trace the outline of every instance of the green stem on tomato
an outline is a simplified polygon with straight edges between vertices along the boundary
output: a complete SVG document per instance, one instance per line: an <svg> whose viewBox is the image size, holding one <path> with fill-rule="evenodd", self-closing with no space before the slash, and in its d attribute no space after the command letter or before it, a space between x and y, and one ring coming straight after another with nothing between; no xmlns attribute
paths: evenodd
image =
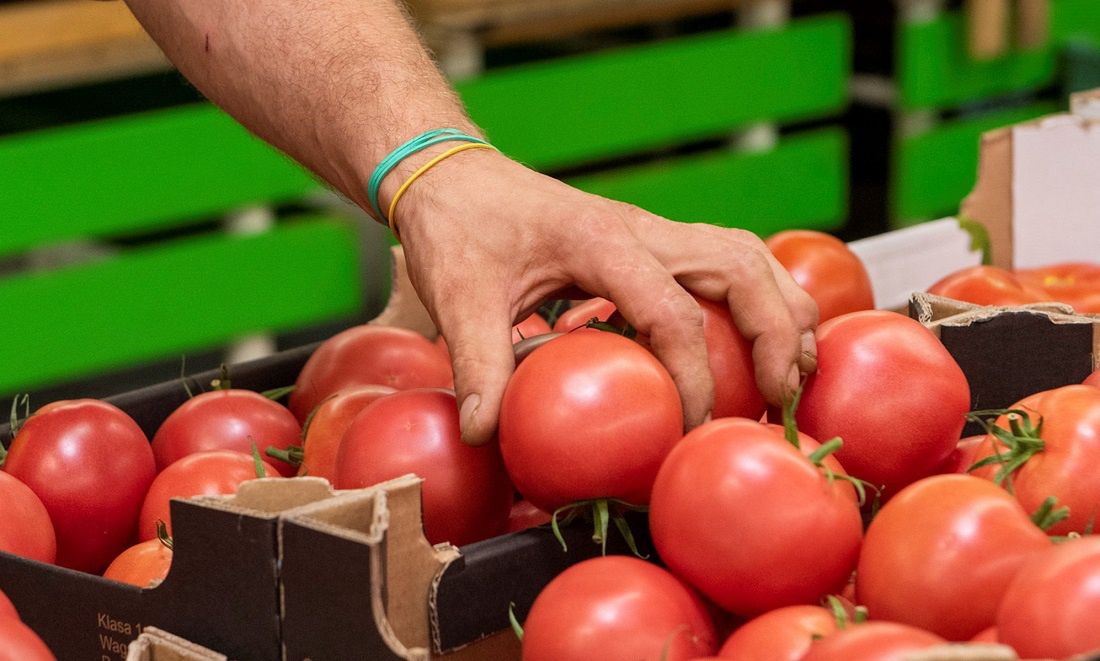
<svg viewBox="0 0 1100 661"><path fill-rule="evenodd" d="M614 333L631 339L635 339L637 335L636 329L627 322L621 327L606 321L602 321L597 317L593 317L586 322L584 327Z"/></svg>
<svg viewBox="0 0 1100 661"><path fill-rule="evenodd" d="M1057 507L1057 499L1053 496L1048 496L1031 516L1032 522L1045 532L1070 516L1070 511L1067 506Z"/></svg>
<svg viewBox="0 0 1100 661"><path fill-rule="evenodd" d="M291 385L278 388L275 388L263 391L260 394L266 398L273 401L277 401L296 391L296 385Z"/></svg>
<svg viewBox="0 0 1100 661"><path fill-rule="evenodd" d="M254 463L255 470L257 478L264 478L268 476L261 456L254 440L250 437L249 437L251 452Z"/></svg>
<svg viewBox="0 0 1100 661"><path fill-rule="evenodd" d="M782 409L782 420L785 439L797 449L801 449L796 419L796 414L804 388L804 382L796 389L784 403Z"/></svg>
<svg viewBox="0 0 1100 661"><path fill-rule="evenodd" d="M157 538L164 547L171 551L173 550L173 540L167 531L167 527L164 521L159 518L156 522L156 528Z"/></svg>
<svg viewBox="0 0 1100 661"><path fill-rule="evenodd" d="M509 622L513 632L519 641L522 642L524 638L524 631L523 627L516 616L514 611L515 605L514 601L509 603L508 616Z"/></svg>
<svg viewBox="0 0 1100 661"><path fill-rule="evenodd" d="M292 446L282 449L273 446L269 446L265 449L264 454L269 457L282 461L293 466L298 467L302 465L304 458L304 450L302 446Z"/></svg>
<svg viewBox="0 0 1100 661"><path fill-rule="evenodd" d="M966 472L971 472L987 466L999 466L993 477L994 483L1004 487L1010 493L1015 493L1011 477L1034 456L1045 451L1045 443L1041 437L1044 419L1040 416L1037 423L1033 423L1028 411L1020 409L996 409L975 411L966 415L968 420L980 424L993 439L993 454L971 465ZM995 425L995 419L1005 415L1009 425L1008 429Z"/></svg>
<svg viewBox="0 0 1100 661"><path fill-rule="evenodd" d="M223 363L219 367L220 372L218 378L212 380L211 385L215 390L230 390L232 386L231 380L229 374L228 366Z"/></svg>

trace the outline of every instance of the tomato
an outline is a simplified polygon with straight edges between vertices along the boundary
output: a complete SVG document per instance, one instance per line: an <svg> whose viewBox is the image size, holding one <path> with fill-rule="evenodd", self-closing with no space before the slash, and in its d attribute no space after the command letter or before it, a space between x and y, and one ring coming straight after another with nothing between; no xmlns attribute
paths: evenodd
<svg viewBox="0 0 1100 661"><path fill-rule="evenodd" d="M703 312L704 335L707 347L709 365L714 382L714 406L711 413L714 418L727 417L742 417L759 419L766 410L766 403L756 384L754 364L752 358L752 344L744 338L736 327L726 305L696 298Z"/></svg>
<svg viewBox="0 0 1100 661"><path fill-rule="evenodd" d="M511 336L513 345L527 339L550 333L551 329L545 320L537 313L533 313L513 327ZM451 361L450 351L445 338L442 334L436 338L435 343L445 356L448 363Z"/></svg>
<svg viewBox="0 0 1100 661"><path fill-rule="evenodd" d="M3 591L0 591L0 618L14 617L18 619L19 617L18 613L13 604Z"/></svg>
<svg viewBox="0 0 1100 661"><path fill-rule="evenodd" d="M1043 290L1019 279L1010 271L995 266L976 266L960 270L947 276L934 284L928 289L928 293L980 305L1001 306L1016 306L1052 300Z"/></svg>
<svg viewBox="0 0 1100 661"><path fill-rule="evenodd" d="M859 510L848 485L828 477L782 437L780 430L747 419L725 418L706 423L689 433L670 453L657 476L650 508L650 528L655 547L668 567L725 609L739 615L754 615L788 605L817 602L825 595L839 590L847 581L858 557L862 528Z"/></svg>
<svg viewBox="0 0 1100 661"><path fill-rule="evenodd" d="M795 282L809 294L818 305L820 322L846 313L874 309L874 298L869 276L860 258L841 241L828 234L810 230L788 230L777 233L766 240L766 244L776 259L791 275Z"/></svg>
<svg viewBox="0 0 1100 661"><path fill-rule="evenodd" d="M984 435L963 438L957 443L956 447L936 470L935 474L954 473L967 473L970 467L975 463L977 454L985 439Z"/></svg>
<svg viewBox="0 0 1100 661"><path fill-rule="evenodd" d="M1016 498L1027 512L1036 512L1048 496L1056 497L1058 506L1069 507L1069 517L1049 529L1052 534L1063 535L1072 531L1083 532L1100 519L1100 481L1095 470L1100 463L1100 389L1085 385L1072 385L1031 395L1011 407L1027 411L1032 424L1037 426L1042 418L1040 449L1011 475L1011 485ZM1000 453L1009 456L1009 451L1004 444L990 436L985 439L976 456L978 460ZM988 479L994 479L1000 467L995 465L976 470L973 474ZM1003 415L995 424L1003 428L1010 427Z"/></svg>
<svg viewBox="0 0 1100 661"><path fill-rule="evenodd" d="M607 321L616 310L615 304L607 299L597 297L589 300L575 303L572 307L561 314L551 329L555 332L567 333L582 327L594 317L600 321Z"/></svg>
<svg viewBox="0 0 1100 661"><path fill-rule="evenodd" d="M797 605L772 610L749 621L736 630L719 649L719 657L744 661L799 661L806 653L815 639L827 637L837 631L836 618L832 612L819 606Z"/></svg>
<svg viewBox="0 0 1100 661"><path fill-rule="evenodd" d="M514 532L549 523L551 519L551 514L538 509L528 501L524 500L519 500L512 505L508 519L507 532Z"/></svg>
<svg viewBox="0 0 1100 661"><path fill-rule="evenodd" d="M555 338L532 352L518 367L507 385L501 406L499 432L501 452L514 485L535 507L550 512L573 502L602 498L616 498L639 506L648 503L654 479L662 461L683 433L682 409L677 388L662 364L641 345L613 333L584 329Z"/></svg>
<svg viewBox="0 0 1100 661"><path fill-rule="evenodd" d="M873 621L846 629L813 644L803 661L906 661L910 653L947 643L944 639L932 633L906 625L892 622Z"/></svg>
<svg viewBox="0 0 1100 661"><path fill-rule="evenodd" d="M253 456L229 450L199 452L188 455L171 464L158 475L149 488L140 512L138 535L141 540L155 539L157 535L155 523L159 520L164 521L170 535L172 531L169 502L172 498L186 498L196 496L230 495L235 493L241 482L258 478ZM265 461L262 466L267 477L277 477L278 473L274 467Z"/></svg>
<svg viewBox="0 0 1100 661"><path fill-rule="evenodd" d="M27 419L15 437L3 469L29 486L42 501L54 526L57 544L57 565L97 574L131 542L143 497L155 475L155 463L148 439L134 421L117 407L97 400L83 399L57 402L44 406Z"/></svg>
<svg viewBox="0 0 1100 661"><path fill-rule="evenodd" d="M882 508L868 528L858 566L856 584L858 601L867 607L873 617L908 624L930 631L950 640L965 641L995 623L997 608L1011 580L1028 557L1050 546L1051 542L1010 495L985 480L965 475L938 475L920 480L900 492Z"/></svg>
<svg viewBox="0 0 1100 661"><path fill-rule="evenodd" d="M323 400L310 416L303 431L304 436L302 448L303 452L302 462L297 474L324 478L334 484L336 477L336 457L344 434L356 416L371 403L380 398L398 392L392 388L385 386L371 385L342 390Z"/></svg>
<svg viewBox="0 0 1100 661"><path fill-rule="evenodd" d="M433 343L417 333L405 329L368 324L354 327L339 333L321 344L305 364L296 382L296 390L290 395L289 407L299 421L304 421L308 415L323 399L340 390L360 385L382 385L401 390L416 388L449 388L454 383L450 363Z"/></svg>
<svg viewBox="0 0 1100 661"><path fill-rule="evenodd" d="M55 657L38 635L19 619L15 617L0 617L0 661L54 661Z"/></svg>
<svg viewBox="0 0 1100 661"><path fill-rule="evenodd" d="M523 661L587 661L598 658L602 661L680 661L713 654L716 642L714 626L702 601L690 588L664 569L633 557L609 556L583 561L567 569L551 581L536 598L525 621L522 654Z"/></svg>
<svg viewBox="0 0 1100 661"><path fill-rule="evenodd" d="M36 494L18 479L5 472L0 472L0 550L44 563L53 563L56 558L56 541L55 532L46 508Z"/></svg>
<svg viewBox="0 0 1100 661"><path fill-rule="evenodd" d="M1000 643L999 642L998 630L995 624L983 630L971 638L969 642L977 643L994 644Z"/></svg>
<svg viewBox="0 0 1100 661"><path fill-rule="evenodd" d="M842 438L845 446L835 455L851 475L885 487L887 495L934 471L957 446L970 404L969 386L963 372L938 339L917 322L894 312L870 311L845 314L821 325L817 333L818 369L807 380L796 418L800 429L816 439Z"/></svg>
<svg viewBox="0 0 1100 661"><path fill-rule="evenodd" d="M181 457L198 452L218 450L232 450L249 454L254 443L261 452L268 446L284 449L299 442L301 429L294 415L285 407L256 392L239 389L229 389L202 393L193 397L172 412L159 427L151 443L159 472ZM271 460L272 465L284 476L294 475L298 468L282 461Z"/></svg>
<svg viewBox="0 0 1100 661"><path fill-rule="evenodd" d="M363 410L348 427L338 451L335 486L341 490L366 487L413 472L423 479L422 492L424 532L432 544L447 542L460 546L505 532L514 494L495 442L474 448L461 441L458 408L453 392L439 389L417 389L399 392L377 400Z"/></svg>
<svg viewBox="0 0 1100 661"><path fill-rule="evenodd" d="M1019 270L1016 275L1021 281L1043 290L1051 299L1072 305L1076 311L1084 313L1100 313L1100 265L1084 263L1065 263L1040 268Z"/></svg>
<svg viewBox="0 0 1100 661"><path fill-rule="evenodd" d="M1083 384L1092 386L1100 388L1100 369L1098 369L1084 379Z"/></svg>
<svg viewBox="0 0 1100 661"><path fill-rule="evenodd" d="M169 572L173 553L158 537L140 542L120 554L108 567L102 575L106 578L144 588L154 588L163 581Z"/></svg>
<svg viewBox="0 0 1100 661"><path fill-rule="evenodd" d="M1000 641L1014 648L1022 658L1063 658L1100 651L1100 629L1096 615L1100 612L1100 538L1086 537L1068 541L1033 556L1018 572L1001 602L997 620Z"/></svg>

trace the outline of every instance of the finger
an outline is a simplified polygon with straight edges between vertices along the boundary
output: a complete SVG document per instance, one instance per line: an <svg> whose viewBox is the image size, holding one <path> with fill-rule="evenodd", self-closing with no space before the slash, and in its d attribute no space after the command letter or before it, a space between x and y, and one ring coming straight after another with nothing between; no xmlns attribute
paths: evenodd
<svg viewBox="0 0 1100 661"><path fill-rule="evenodd" d="M768 261L781 293L791 313L792 318L800 331L800 353L798 359L799 370L805 375L816 371L817 362L816 343L814 332L819 322L819 311L816 301L803 289L797 283L786 269L768 251L765 255Z"/></svg>
<svg viewBox="0 0 1100 661"><path fill-rule="evenodd" d="M587 290L593 290L615 302L622 315L640 332L649 336L650 348L670 373L680 393L686 428L690 429L702 423L713 407L713 382L707 359L702 312L697 303L675 280L654 257L639 244L630 243L593 252L600 255L597 265L587 264L583 270L592 281L579 282Z"/></svg>
<svg viewBox="0 0 1100 661"><path fill-rule="evenodd" d="M444 306L438 318L440 329L447 339L452 359L456 398L459 406L462 440L471 445L480 445L489 441L495 432L504 390L515 368L515 360L511 338L511 316L505 309L495 309L490 301L504 299L484 294L462 306ZM477 315L469 314L469 310L481 310Z"/></svg>

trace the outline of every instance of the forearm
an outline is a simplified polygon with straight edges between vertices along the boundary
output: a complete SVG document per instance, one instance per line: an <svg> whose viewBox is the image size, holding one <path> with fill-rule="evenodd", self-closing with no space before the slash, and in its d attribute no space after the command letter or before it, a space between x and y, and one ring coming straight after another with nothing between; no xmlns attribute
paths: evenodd
<svg viewBox="0 0 1100 661"><path fill-rule="evenodd" d="M126 0L132 11L182 73L204 94L261 137L293 156L365 209L367 179L376 164L393 148L420 132L433 128L455 127L477 134L454 94L421 45L401 8L392 0L269 0L242 2L203 0ZM401 174L419 159L413 159L384 181L381 198L387 201L401 181Z"/></svg>

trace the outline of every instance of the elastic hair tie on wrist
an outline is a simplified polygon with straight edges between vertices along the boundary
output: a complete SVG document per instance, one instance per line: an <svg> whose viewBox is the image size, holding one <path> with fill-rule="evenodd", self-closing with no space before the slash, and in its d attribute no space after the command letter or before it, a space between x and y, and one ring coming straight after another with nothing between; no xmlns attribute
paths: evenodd
<svg viewBox="0 0 1100 661"><path fill-rule="evenodd" d="M386 219L389 227L396 238L400 240L399 234L395 221L395 213L397 205L404 194L417 179L437 164L450 157L461 152L474 149L488 149L496 151L495 147L483 141L478 141L453 147L433 158L412 173L409 177L398 189L391 201Z"/></svg>
<svg viewBox="0 0 1100 661"><path fill-rule="evenodd" d="M377 166L370 177L368 184L368 200L371 208L380 222L388 223L388 217L383 214L378 199L381 184L384 178L404 159L433 145L448 141L460 141L488 145L486 141L454 128L441 128L427 131L412 138L391 151Z"/></svg>

